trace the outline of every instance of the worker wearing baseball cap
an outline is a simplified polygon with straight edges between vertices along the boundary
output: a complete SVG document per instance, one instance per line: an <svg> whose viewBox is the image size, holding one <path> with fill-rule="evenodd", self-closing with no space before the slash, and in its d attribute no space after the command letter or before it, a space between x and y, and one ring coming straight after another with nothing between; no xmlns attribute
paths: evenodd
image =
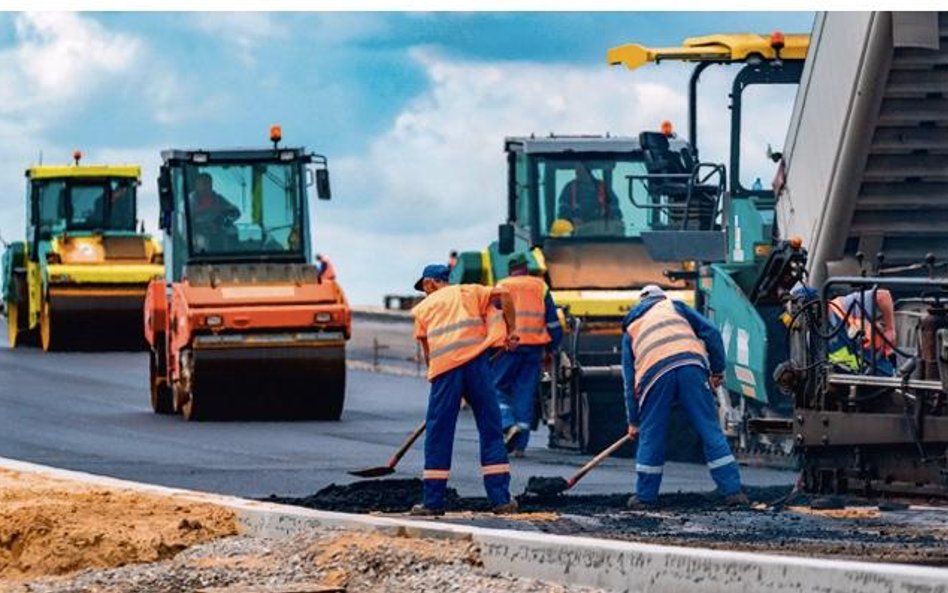
<svg viewBox="0 0 948 593"><path fill-rule="evenodd" d="M703 442L705 458L712 477L728 506L747 505L735 459L719 424L715 397L710 389L722 387L725 364L725 351L721 334L709 320L682 302L672 302L659 286L649 285L640 290L640 303L629 312L623 322L622 351L623 375L630 436L639 440L636 462L636 494L629 499L628 508L647 508L656 504L665 460L665 450L671 407L678 403Z"/></svg>
<svg viewBox="0 0 948 593"><path fill-rule="evenodd" d="M534 418L534 404L540 379L543 357L546 352L557 348L562 337L562 330L555 305L545 281L541 277L530 275L529 258L525 253L518 253L508 260L508 276L496 283L510 292L516 314L516 329L521 341L516 350L502 353L493 364L495 386L501 397L500 406L507 447L514 457L522 457L527 447Z"/></svg>
<svg viewBox="0 0 948 593"><path fill-rule="evenodd" d="M519 338L515 330L516 318L512 300L506 289L472 284L449 285L450 270L446 265L427 265L414 288L426 293L426 298L413 308L414 334L421 344L428 364L428 379L431 385L426 418L425 458L423 503L412 508L412 515L431 516L444 514L447 482L449 476L456 422L463 394L472 409L479 433L481 466L485 490L495 513L508 513L517 511L517 503L509 495L510 476L507 453L504 445L498 396L493 386L487 351L498 344L498 337L492 328L500 325L491 321L501 317L505 323L506 336L501 343L509 350L516 348ZM501 308L494 306L499 301Z"/></svg>

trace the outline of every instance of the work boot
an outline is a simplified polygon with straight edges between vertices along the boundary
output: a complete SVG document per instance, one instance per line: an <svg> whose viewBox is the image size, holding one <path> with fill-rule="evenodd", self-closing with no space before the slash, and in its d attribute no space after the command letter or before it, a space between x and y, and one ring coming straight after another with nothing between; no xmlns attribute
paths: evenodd
<svg viewBox="0 0 948 593"><path fill-rule="evenodd" d="M735 508L746 507L750 505L750 502L746 494L741 491L738 492L724 497L724 502L725 506Z"/></svg>
<svg viewBox="0 0 948 593"><path fill-rule="evenodd" d="M429 508L422 504L416 504L410 509L409 514L412 516L433 517L438 516L442 516L446 513L442 507L441 509Z"/></svg>
<svg viewBox="0 0 948 593"><path fill-rule="evenodd" d="M640 500L637 495L632 495L628 500L625 507L630 510L643 511L656 509L658 505L657 501L653 501L649 502Z"/></svg>
<svg viewBox="0 0 948 593"><path fill-rule="evenodd" d="M519 506L516 500L512 499L508 502L503 504L496 505L491 509L492 513L500 515L507 514L516 514L519 510Z"/></svg>
<svg viewBox="0 0 948 593"><path fill-rule="evenodd" d="M514 424L507 428L504 432L504 439L505 447L508 453L512 452L515 447L515 441L516 437L520 434L521 430L518 425Z"/></svg>

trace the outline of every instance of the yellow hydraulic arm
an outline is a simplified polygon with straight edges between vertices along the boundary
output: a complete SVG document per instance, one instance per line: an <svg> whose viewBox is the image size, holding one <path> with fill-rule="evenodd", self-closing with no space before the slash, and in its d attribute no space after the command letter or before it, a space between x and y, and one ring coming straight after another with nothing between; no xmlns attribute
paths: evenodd
<svg viewBox="0 0 948 593"><path fill-rule="evenodd" d="M809 44L809 34L784 34L777 33L766 35L750 33L737 33L733 34L716 34L685 39L681 47L649 48L639 44L627 44L609 49L607 53L607 62L611 65L625 65L630 71L649 63L658 63L663 60L670 60L694 62L745 62L756 56L766 59L799 60L805 59Z"/></svg>

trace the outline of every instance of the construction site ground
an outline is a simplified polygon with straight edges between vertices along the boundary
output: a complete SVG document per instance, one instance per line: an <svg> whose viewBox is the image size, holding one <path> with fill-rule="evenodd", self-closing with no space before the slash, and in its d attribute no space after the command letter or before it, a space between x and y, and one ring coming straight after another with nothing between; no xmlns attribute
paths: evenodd
<svg viewBox="0 0 948 593"><path fill-rule="evenodd" d="M44 353L33 348L15 352L0 347L0 456L143 482L260 499L274 499L315 508L406 516L404 511L420 498L421 447L418 443L402 461L394 478L366 483L347 474L348 470L383 464L425 413L427 384L423 378L350 370L346 410L340 423L223 421L190 424L175 416L155 416L148 406L146 354L142 353ZM860 500L844 511L814 512L803 498L784 510L772 505L790 491L797 476L793 472L753 467L741 469L756 507L732 512L718 508L716 498L703 496L714 488L704 465L667 463L663 485L663 510L627 513L623 505L634 483L632 459L609 459L564 497L542 500L521 497L524 513L516 518L501 518L482 512L486 506L479 472L477 435L470 413L461 412L450 485L458 493L444 522L517 530L713 548L938 565L948 565L948 512L916 508L882 511ZM227 563L244 564L241 570L262 582L283 583L290 577L317 584L327 575L312 567L313 547L322 548L338 534L319 532L294 539L267 541L239 536L185 542L187 549L172 555L158 553L141 569L100 567L65 580L58 577L30 591L81 591L184 590L229 584ZM486 579L477 591L556 591L550 586L483 574L459 552L444 562L421 563L421 574L407 568L389 571L402 585L358 581L355 590L413 590L412 583L425 582L424 591L471 590L475 587L449 588L457 575ZM512 491L522 494L530 476L569 476L587 457L546 448L542 432L536 432L526 459L513 459ZM359 574L372 570L373 555L355 548L342 569ZM412 566L397 542L380 546L378 554L400 566ZM355 331L369 331L373 325L357 321ZM386 325L385 330L399 336L405 330ZM177 552L182 544L173 539L167 548ZM150 583L137 590L126 583Z"/></svg>
<svg viewBox="0 0 948 593"><path fill-rule="evenodd" d="M526 493L518 496L522 513L511 517L490 515L488 501L481 497L461 497L451 489L448 500L449 512L441 521L467 525L565 535L573 535L670 545L797 555L821 558L840 558L941 566L948 566L948 508L897 502L835 497L812 497L799 494L784 486L750 487L746 491L752 503L749 509L727 509L713 492L663 494L658 509L642 511L626 510L627 494L596 495L568 494L543 498ZM308 497L269 500L325 510L403 515L413 503L420 502L421 481L414 479L385 479L326 488Z"/></svg>
<svg viewBox="0 0 948 593"><path fill-rule="evenodd" d="M187 591L295 591L301 593L317 591L469 591L530 593L535 592L594 592L588 588L570 587L484 571L477 547L469 542L426 539L332 529L315 530L291 537L273 539L241 535L234 511L209 503L204 505L182 497L156 495L21 472L0 470L0 591L7 593L47 592L176 593Z"/></svg>

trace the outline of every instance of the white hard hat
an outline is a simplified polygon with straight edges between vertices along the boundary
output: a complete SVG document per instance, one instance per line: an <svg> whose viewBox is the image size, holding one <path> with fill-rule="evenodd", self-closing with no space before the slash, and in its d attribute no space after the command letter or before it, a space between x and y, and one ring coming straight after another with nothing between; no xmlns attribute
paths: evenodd
<svg viewBox="0 0 948 593"><path fill-rule="evenodd" d="M658 286L653 284L650 284L641 289L639 294L640 300L656 297L666 297L664 290Z"/></svg>

